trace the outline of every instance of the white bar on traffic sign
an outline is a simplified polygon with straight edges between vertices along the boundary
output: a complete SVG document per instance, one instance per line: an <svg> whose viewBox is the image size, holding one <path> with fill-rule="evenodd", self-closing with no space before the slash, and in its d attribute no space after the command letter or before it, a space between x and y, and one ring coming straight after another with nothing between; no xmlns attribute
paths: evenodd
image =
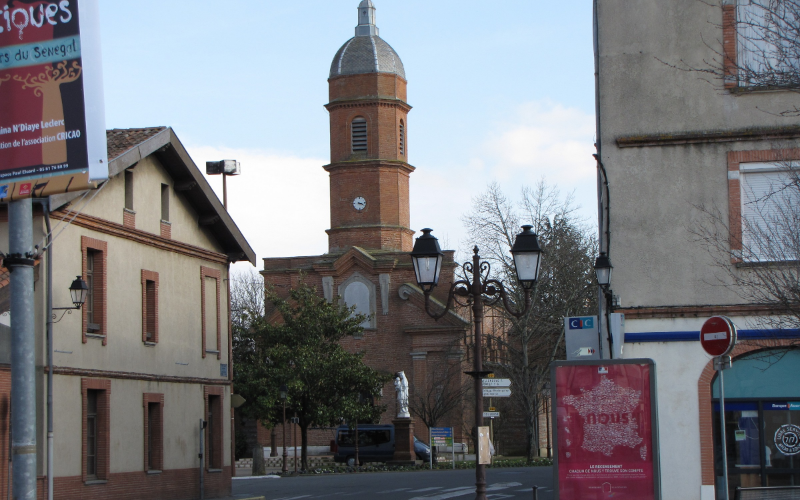
<svg viewBox="0 0 800 500"><path fill-rule="evenodd" d="M500 413L498 412L494 412L484 411L483 413L483 417L486 418L496 418L500 416Z"/></svg>
<svg viewBox="0 0 800 500"><path fill-rule="evenodd" d="M511 397L511 390L508 388L483 388L483 397Z"/></svg>
<svg viewBox="0 0 800 500"><path fill-rule="evenodd" d="M483 378L482 381L482 387L509 387L511 384L511 380L502 378Z"/></svg>
<svg viewBox="0 0 800 500"><path fill-rule="evenodd" d="M708 333L704 334L704 340L708 341L713 340L723 340L727 339L727 332L716 332L714 333Z"/></svg>

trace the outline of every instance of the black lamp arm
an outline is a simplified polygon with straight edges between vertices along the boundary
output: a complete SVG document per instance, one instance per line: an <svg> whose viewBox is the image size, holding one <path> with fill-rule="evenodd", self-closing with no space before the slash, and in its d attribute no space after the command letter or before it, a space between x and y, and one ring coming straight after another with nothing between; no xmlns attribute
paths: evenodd
<svg viewBox="0 0 800 500"><path fill-rule="evenodd" d="M451 284L444 310L438 313L433 312L430 306L431 302L430 300L431 290L424 290L425 300L425 309L427 314L435 320L441 319L443 317L450 311L455 300L455 295L463 295L465 291L469 289L470 285L468 281L464 280L459 280ZM467 288L460 288L459 286Z"/></svg>
<svg viewBox="0 0 800 500"><path fill-rule="evenodd" d="M531 289L523 288L524 292L525 302L523 309L519 311L514 311L509 302L508 298L508 294L503 283L495 279L490 279L485 282L483 286L483 293L489 296L499 295L503 302L504 307L509 314L518 319L524 315L529 311L531 303Z"/></svg>

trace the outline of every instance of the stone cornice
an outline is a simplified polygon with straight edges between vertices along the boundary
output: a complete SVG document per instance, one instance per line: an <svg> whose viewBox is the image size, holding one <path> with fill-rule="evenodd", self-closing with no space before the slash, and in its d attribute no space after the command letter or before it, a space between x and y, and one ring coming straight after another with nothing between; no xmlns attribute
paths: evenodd
<svg viewBox="0 0 800 500"><path fill-rule="evenodd" d="M401 170L408 174L413 172L417 169L406 162L398 160L378 159L358 159L360 160L341 161L322 166L326 171L331 172L336 170L351 169L370 169L368 168Z"/></svg>
<svg viewBox="0 0 800 500"><path fill-rule="evenodd" d="M795 126L773 127L763 127L742 129L711 131L686 131L671 133L622 136L616 139L618 148L675 146L695 144L731 142L757 141L783 139L795 139L800 138L800 125Z"/></svg>
<svg viewBox="0 0 800 500"><path fill-rule="evenodd" d="M336 99L324 105L329 112L339 108L353 108L367 106L398 107L408 112L413 108L409 104L399 99L390 97L372 97L368 97L352 99Z"/></svg>
<svg viewBox="0 0 800 500"><path fill-rule="evenodd" d="M53 375L60 375L114 379L135 380L155 382L209 385L219 385L224 386L231 385L231 381L226 378L215 379L211 378L191 377L164 375L130 372L112 371L93 369L53 366Z"/></svg>
<svg viewBox="0 0 800 500"><path fill-rule="evenodd" d="M215 263L226 265L228 261L227 255L207 250L196 246L165 238L155 234L131 228L97 217L79 213L71 223L76 226L132 241L167 251ZM67 212L61 210L52 212L53 216L70 217Z"/></svg>
<svg viewBox="0 0 800 500"><path fill-rule="evenodd" d="M674 318L690 318L709 317L717 315L738 316L760 316L782 314L779 310L773 307L762 305L739 304L741 305L717 305L683 306L642 307L632 308L617 308L613 312L623 313L626 319Z"/></svg>

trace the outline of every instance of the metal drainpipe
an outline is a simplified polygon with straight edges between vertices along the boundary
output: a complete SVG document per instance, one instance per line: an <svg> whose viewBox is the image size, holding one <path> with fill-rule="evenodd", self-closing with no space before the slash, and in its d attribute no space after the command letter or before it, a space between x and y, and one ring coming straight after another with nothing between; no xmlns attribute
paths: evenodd
<svg viewBox="0 0 800 500"><path fill-rule="evenodd" d="M598 0L593 0L593 39L594 61L595 93L596 137L597 182L598 213L599 247L601 251L605 248L608 255L610 239L608 220L604 213L604 201L608 206L608 199L604 198L603 186L605 182L607 188L607 176L602 164L601 108L600 103L600 66L599 43ZM607 322L601 321L608 314L605 301L599 298L605 298L604 290L598 284L598 327L600 359L611 359L613 355L610 340L610 331L606 332L609 339L609 352L604 356L603 327L604 323L607 330Z"/></svg>
<svg viewBox="0 0 800 500"><path fill-rule="evenodd" d="M47 254L46 261L47 285L46 311L47 329L46 333L48 374L47 375L47 500L53 500L53 482L54 438L53 389L53 320L52 316L53 298L53 260L52 255L53 245L49 212L49 200L40 200L43 209L47 233L46 244L46 250Z"/></svg>

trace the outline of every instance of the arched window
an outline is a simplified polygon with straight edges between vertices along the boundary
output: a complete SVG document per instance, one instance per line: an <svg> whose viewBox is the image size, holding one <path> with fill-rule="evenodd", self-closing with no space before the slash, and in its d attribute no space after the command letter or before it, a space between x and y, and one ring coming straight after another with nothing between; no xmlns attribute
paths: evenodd
<svg viewBox="0 0 800 500"><path fill-rule="evenodd" d="M361 326L366 329L374 329L376 326L375 310L376 311L376 285L357 272L352 275L339 286L339 294L347 307L355 306L355 314L363 314L367 317Z"/></svg>
<svg viewBox="0 0 800 500"><path fill-rule="evenodd" d="M403 120L400 121L399 130L399 145L400 155L403 156L405 155L405 129Z"/></svg>
<svg viewBox="0 0 800 500"><path fill-rule="evenodd" d="M364 118L358 117L353 120L351 126L351 134L352 152L367 152L367 123Z"/></svg>

